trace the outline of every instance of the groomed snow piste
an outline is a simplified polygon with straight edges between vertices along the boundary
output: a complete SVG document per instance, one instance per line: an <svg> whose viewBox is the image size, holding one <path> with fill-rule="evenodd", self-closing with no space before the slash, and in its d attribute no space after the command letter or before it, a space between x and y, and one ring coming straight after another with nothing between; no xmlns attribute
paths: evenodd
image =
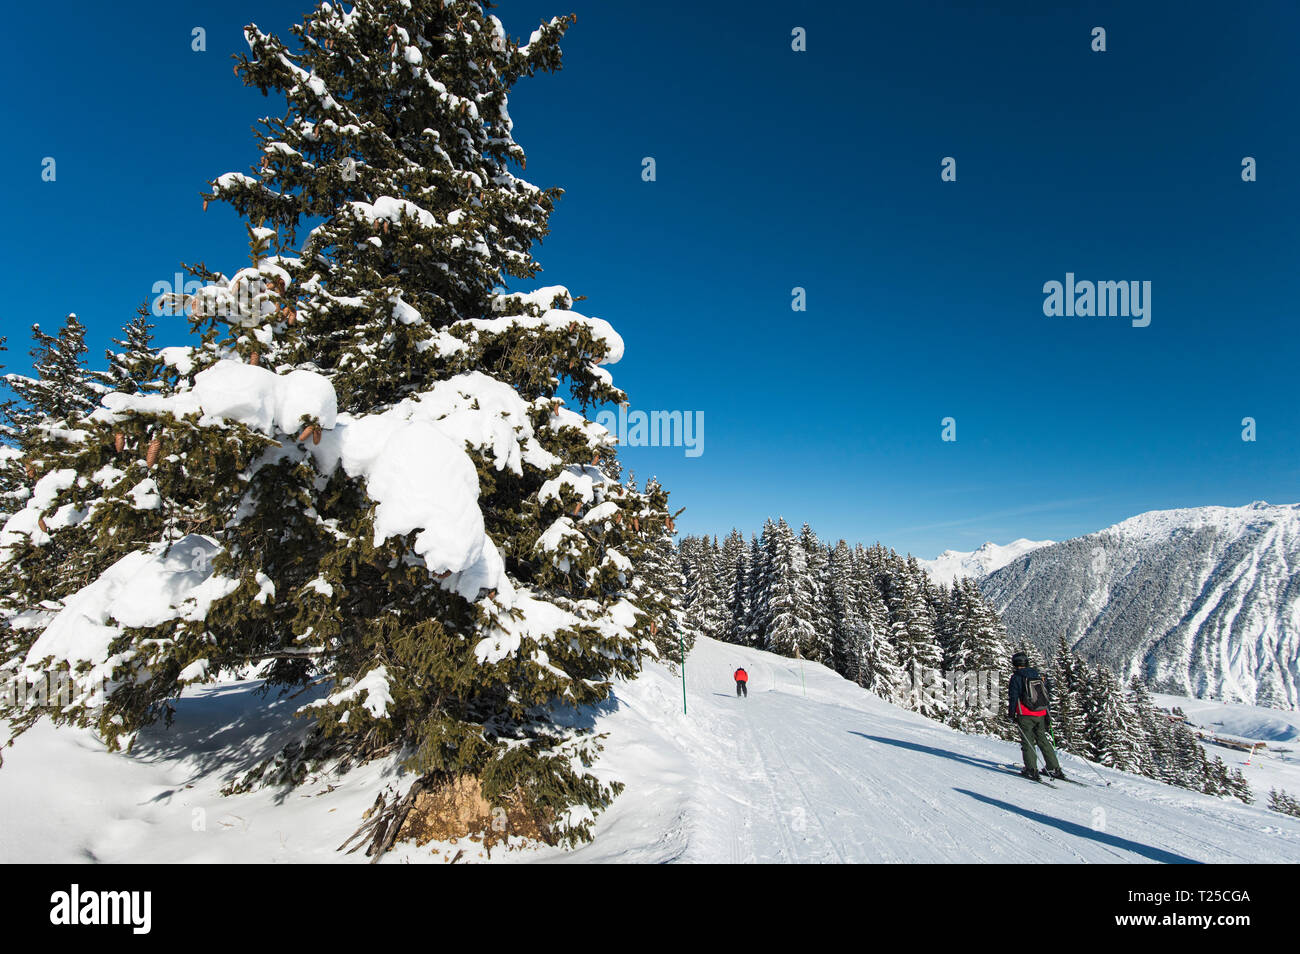
<svg viewBox="0 0 1300 954"><path fill-rule="evenodd" d="M1300 820L1282 816L1257 806L1205 796L1105 769L1108 789L1084 763L1066 756L1065 769L1086 785L1035 786L998 767L1018 760L1018 745L961 734L883 702L823 667L701 638L688 660L686 716L680 681L655 663L635 682L620 685L605 710L575 716L609 734L597 774L622 780L628 787L597 823L595 842L576 851L495 849L491 861L652 862L1059 862L1300 862ZM0 774L0 862L364 862L364 855L337 853L381 785L393 778L391 766L371 765L338 778L321 778L287 794L269 789L225 798L218 792L234 773L275 752L293 729L289 715L304 699L265 705L247 683L196 688L180 702L174 726L142 732L133 756L108 755L87 733L39 726L6 751ZM481 860L480 847L464 843L447 848L400 846L386 861ZM751 675L749 698L736 700L730 672L742 663Z"/></svg>

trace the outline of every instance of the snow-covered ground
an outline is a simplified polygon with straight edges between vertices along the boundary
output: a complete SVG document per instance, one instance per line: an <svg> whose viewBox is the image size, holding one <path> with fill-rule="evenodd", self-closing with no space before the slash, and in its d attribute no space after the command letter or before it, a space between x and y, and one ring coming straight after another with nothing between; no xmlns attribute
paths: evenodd
<svg viewBox="0 0 1300 954"><path fill-rule="evenodd" d="M654 664L637 681L622 686L594 724L608 736L597 774L626 782L627 789L598 821L595 842L571 853L552 850L493 851L492 861L649 862L1008 862L1030 857L1049 862L1300 862L1300 820L1103 769L1109 788L1083 762L1066 757L1066 770L1087 785L1036 786L998 767L1018 760L1018 745L960 734L875 698L825 668L702 639L688 661L686 715L680 681ZM303 700L264 704L246 686L224 685L194 691L179 704L174 727L144 732L133 756L108 755L86 733L38 727L7 750L0 776L0 861L304 862L365 860L336 853L392 769L371 765L339 779L317 779L295 791L219 796L233 766L248 766L282 744L289 712ZM465 861L482 857L477 845L448 848L401 846L388 861L440 861L463 849ZM742 663L751 675L749 699L735 699L731 671Z"/></svg>

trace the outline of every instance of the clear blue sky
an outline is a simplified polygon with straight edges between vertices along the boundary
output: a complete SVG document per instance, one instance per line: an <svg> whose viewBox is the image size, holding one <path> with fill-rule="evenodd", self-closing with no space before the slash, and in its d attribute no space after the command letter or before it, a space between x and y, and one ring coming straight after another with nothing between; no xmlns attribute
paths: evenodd
<svg viewBox="0 0 1300 954"><path fill-rule="evenodd" d="M517 36L552 14L577 12L561 75L525 82L510 103L532 182L566 188L540 256L545 282L566 284L626 337L628 357L613 371L637 408L704 412L704 456L688 460L680 448L625 451L641 478L655 472L672 491L689 533L758 528L768 514L812 523L823 535L882 542L924 556L1022 536L1066 539L1151 508L1300 500L1296 309L1300 144L1296 112L1300 5L1276 0L1240 5L1182 3L625 3L608 0L507 0L495 11ZM228 208L201 213L198 192L211 177L253 163L252 120L280 108L234 79L229 54L241 48L244 22L282 33L306 10L306 0L107 4L75 1L58 5L23 4L8 12L0 65L7 96L0 244L11 367L23 368L27 326L77 312L90 326L96 351L182 259L231 271L245 256L242 230ZM1043 284L1070 271L1082 279L1152 281L1152 322L1043 316ZM1241 157L1257 158L1259 182L1241 182ZM808 312L791 312L791 287L807 288ZM957 158L957 182L940 182L940 159ZM790 30L807 28L808 52L791 52ZM1108 52L1090 51L1092 27L1106 27ZM190 51L192 27L207 29L208 52ZM56 183L39 180L42 157L58 160ZM957 442L939 440L943 417L957 419ZM1239 439L1244 416L1258 420L1256 443ZM658 181L641 181L644 156L657 159ZM185 332L163 320L163 344Z"/></svg>

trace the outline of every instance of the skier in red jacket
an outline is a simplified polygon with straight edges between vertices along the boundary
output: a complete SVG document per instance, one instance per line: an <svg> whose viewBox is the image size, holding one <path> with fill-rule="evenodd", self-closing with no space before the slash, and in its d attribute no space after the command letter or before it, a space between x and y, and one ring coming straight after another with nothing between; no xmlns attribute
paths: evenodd
<svg viewBox="0 0 1300 954"><path fill-rule="evenodd" d="M734 672L734 677L736 684L736 691L737 697L743 696L747 697L747 687L748 675L744 668L739 668Z"/></svg>

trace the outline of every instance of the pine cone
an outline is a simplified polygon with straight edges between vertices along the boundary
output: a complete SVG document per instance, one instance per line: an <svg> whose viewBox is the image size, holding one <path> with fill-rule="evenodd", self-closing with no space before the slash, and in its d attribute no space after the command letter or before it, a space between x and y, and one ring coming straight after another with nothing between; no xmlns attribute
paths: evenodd
<svg viewBox="0 0 1300 954"><path fill-rule="evenodd" d="M115 453L120 454L124 448L124 434L119 431L114 434L114 447Z"/></svg>
<svg viewBox="0 0 1300 954"><path fill-rule="evenodd" d="M203 211L206 212L208 207L209 202L206 198L203 202Z"/></svg>
<svg viewBox="0 0 1300 954"><path fill-rule="evenodd" d="M147 448L145 461L148 468L155 465L158 459L161 448L161 439L155 436L150 442Z"/></svg>
<svg viewBox="0 0 1300 954"><path fill-rule="evenodd" d="M311 440L314 445L319 445L322 435L322 429L320 425L316 425L311 428Z"/></svg>
<svg viewBox="0 0 1300 954"><path fill-rule="evenodd" d="M650 632L652 636L657 635L657 623L655 620L651 620L650 625Z"/></svg>
<svg viewBox="0 0 1300 954"><path fill-rule="evenodd" d="M314 426L309 424L302 431L298 436L297 440L304 443L313 436Z"/></svg>
<svg viewBox="0 0 1300 954"><path fill-rule="evenodd" d="M49 533L49 529L47 524L43 515L39 515L38 518L38 526L41 531L45 533Z"/></svg>
<svg viewBox="0 0 1300 954"><path fill-rule="evenodd" d="M254 351L250 356L249 363L253 366L260 366L260 358L259 353Z"/></svg>

